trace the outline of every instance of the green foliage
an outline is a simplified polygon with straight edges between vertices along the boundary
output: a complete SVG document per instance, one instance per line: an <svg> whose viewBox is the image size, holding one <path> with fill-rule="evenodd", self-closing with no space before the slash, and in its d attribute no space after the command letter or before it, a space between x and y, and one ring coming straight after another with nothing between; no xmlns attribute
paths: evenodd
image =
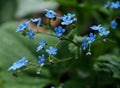
<svg viewBox="0 0 120 88"><path fill-rule="evenodd" d="M106 55L98 57L98 60L97 58L94 64L94 67L95 71L99 71L106 72L110 74L112 74L113 78L119 78L120 80L120 57L118 57L114 55Z"/></svg>
<svg viewBox="0 0 120 88"><path fill-rule="evenodd" d="M14 1L12 3L11 0L1 0L0 7L0 17L1 21L0 19L0 24L6 21L9 21L13 19L14 15L17 5L15 4L17 4L16 0L12 0Z"/></svg>
<svg viewBox="0 0 120 88"><path fill-rule="evenodd" d="M77 0L72 0L68 1L64 0L55 0L59 3L67 6L74 6L74 7L78 5Z"/></svg>
<svg viewBox="0 0 120 88"><path fill-rule="evenodd" d="M49 73L48 69L43 69L41 73L41 75L36 75L36 73L38 69L35 69L29 72L24 72L24 74L17 74L23 77L17 77L17 82L15 77L11 76L7 70L8 68L13 62L19 60L17 59L22 57L20 56L25 56L27 59L32 60L35 62L37 62L37 56L35 52L36 51L36 47L39 43L39 42L43 37L45 38L47 43L50 43L55 44L57 40L57 38L47 35L42 34L38 35L35 36L35 40L30 40L26 37L28 36L21 36L21 34L17 34L15 31L16 27L17 27L18 23L14 22L10 22L3 24L0 28L0 42L1 40L0 47L0 56L2 60L0 63L0 88L3 86L3 88L8 88L9 85L12 88L33 88L37 87L42 88L51 82L50 77L50 71ZM49 40L50 37L54 41ZM24 77L24 81L23 79Z"/></svg>
<svg viewBox="0 0 120 88"><path fill-rule="evenodd" d="M55 88L120 88L120 54L119 56L120 49L119 45L120 37L119 33L120 35L119 26L117 29L113 30L110 29L109 24L112 18L113 19L118 15L119 17L120 13L119 10L115 12L112 10L108 9L108 10L103 8L104 3L108 0L92 0L88 1L84 0L54 0L56 1L61 5L60 10L63 13L71 12L76 14L78 22L76 23L75 30L72 27L75 25L71 25L71 27L67 27L68 32L70 32L67 37L72 40L73 40L74 43L64 40L57 46L58 48L58 53L55 57L53 56L54 59L58 58L58 62L57 60L53 63L47 63L42 69L39 75L35 73L41 69L39 68L33 68L30 70L19 73L19 69L17 74L10 73L10 72L6 71L13 62L18 60L22 56L24 56L29 60L37 63L37 57L38 59L38 55L42 54L40 52L36 53L36 49L41 39L44 38L47 43L52 45L56 44L59 39L53 36L48 35L44 33L39 33L35 35L35 39L33 40L28 39L28 36L21 36L23 35L27 35L23 32L24 33L16 33L15 31L19 23L15 22L7 22L2 24L0 28L0 59L1 57L0 66L0 88L49 88L49 85L55 85ZM93 42L91 46L91 50L90 50L92 54L91 56L87 56L86 54L89 50L82 51L81 46L81 44L82 40L86 37L80 37L82 36L86 36L90 32L92 32L89 27L94 24L98 24L99 23L105 26L106 28L111 30L111 31L110 36L99 38L94 42ZM8 7L3 5L0 6L4 8L2 8L1 11L2 15L0 17L1 21L0 22L6 21L12 18L13 15L12 15L14 11L12 7L15 2L8 2ZM28 14L30 13L25 12L26 8L19 14ZM107 42L104 42L103 39L107 39ZM7 16L9 12L11 15ZM119 24L119 19L117 18L118 22ZM80 45L76 46L76 43ZM49 1L51 0L47 0L45 1ZM72 30L72 32L69 31ZM4 2L3 0L2 3ZM12 8L7 8L10 7ZM12 76L14 75L15 77Z"/></svg>

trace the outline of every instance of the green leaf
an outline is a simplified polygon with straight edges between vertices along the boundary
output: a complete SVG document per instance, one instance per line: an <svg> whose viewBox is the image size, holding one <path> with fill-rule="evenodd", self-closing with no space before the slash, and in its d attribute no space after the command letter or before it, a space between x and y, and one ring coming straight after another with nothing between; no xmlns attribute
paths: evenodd
<svg viewBox="0 0 120 88"><path fill-rule="evenodd" d="M75 6L76 7L78 5L77 0L72 0L68 1L64 0L57 0L57 2L63 5L70 6Z"/></svg>
<svg viewBox="0 0 120 88"><path fill-rule="evenodd" d="M106 39L107 41L108 42L104 42L103 39L98 39L100 40L96 40L92 45L92 50L91 48L92 54L94 57L97 57L101 55L107 51L112 49L111 48L111 47L115 47L116 43L116 42L110 39Z"/></svg>
<svg viewBox="0 0 120 88"><path fill-rule="evenodd" d="M94 70L97 71L101 71L106 72L114 75L112 75L114 79L115 78L119 78L120 80L120 57L118 57L114 55L106 55L102 56L98 57L99 58L95 61L94 66Z"/></svg>
<svg viewBox="0 0 120 88"><path fill-rule="evenodd" d="M0 46L1 46L0 51L0 55L1 59L0 64L0 87L1 85L1 80L4 80L4 84L3 82L2 86L3 84L4 88L8 88L9 85L12 88L38 88L36 87L42 88L51 82L49 78L50 78L51 75L48 69L45 70L44 67L41 73L41 75L35 76L36 75L36 71L34 71L34 74L30 75L23 73L23 74L21 73L22 76L18 77L17 79L9 74L12 73L7 71L7 70L11 64L19 59L24 56L29 60L31 60L35 62L37 62L37 58L40 53L38 54L36 54L36 49L40 42L41 38L44 38L47 43L54 44L58 41L58 38L52 36L41 34L39 34L35 35L35 39L33 40L31 40L27 37L29 36L22 36L21 33L17 33L15 32L18 25L18 23L16 22L10 22L3 24L0 28ZM38 77L41 76L41 78ZM24 81L23 79L24 77Z"/></svg>
<svg viewBox="0 0 120 88"><path fill-rule="evenodd" d="M9 0L4 0L6 1L2 0L1 0L0 9L0 20L1 18L0 23L1 23L5 21L11 20L14 16L15 11L17 6L17 4L16 0L15 0L12 2Z"/></svg>

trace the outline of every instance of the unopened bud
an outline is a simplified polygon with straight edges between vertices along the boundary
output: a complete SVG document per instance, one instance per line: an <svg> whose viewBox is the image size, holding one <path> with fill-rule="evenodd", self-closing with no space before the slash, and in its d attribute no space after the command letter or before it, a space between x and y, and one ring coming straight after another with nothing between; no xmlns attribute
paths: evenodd
<svg viewBox="0 0 120 88"><path fill-rule="evenodd" d="M91 56L93 54L91 52L87 52L86 55L87 56Z"/></svg>
<svg viewBox="0 0 120 88"><path fill-rule="evenodd" d="M40 71L38 71L35 73L39 75L40 73Z"/></svg>
<svg viewBox="0 0 120 88"><path fill-rule="evenodd" d="M103 39L103 42L106 43L107 43L108 40L107 39Z"/></svg>
<svg viewBox="0 0 120 88"><path fill-rule="evenodd" d="M77 18L74 18L73 21L73 23L76 23L77 22Z"/></svg>

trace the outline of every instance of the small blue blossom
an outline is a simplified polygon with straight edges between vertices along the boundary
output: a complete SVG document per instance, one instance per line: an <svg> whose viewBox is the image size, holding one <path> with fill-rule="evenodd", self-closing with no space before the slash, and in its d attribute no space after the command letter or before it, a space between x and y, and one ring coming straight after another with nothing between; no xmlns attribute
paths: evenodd
<svg viewBox="0 0 120 88"><path fill-rule="evenodd" d="M32 18L30 19L32 22L36 22L41 21L41 18Z"/></svg>
<svg viewBox="0 0 120 88"><path fill-rule="evenodd" d="M62 35L65 31L65 29L64 29L60 26L58 26L54 28L54 30L56 34L56 36L62 36Z"/></svg>
<svg viewBox="0 0 120 88"><path fill-rule="evenodd" d="M88 35L90 36L85 39L89 42L87 43L91 43L95 41L96 35L96 34L91 33Z"/></svg>
<svg viewBox="0 0 120 88"><path fill-rule="evenodd" d="M40 42L38 47L37 48L36 52L40 51L41 50L42 50L45 45L45 42L43 38Z"/></svg>
<svg viewBox="0 0 120 88"><path fill-rule="evenodd" d="M50 46L48 50L47 48L46 51L48 54L53 54L53 55L57 54L57 48Z"/></svg>
<svg viewBox="0 0 120 88"><path fill-rule="evenodd" d="M31 22L33 22L37 23L37 27L40 27L41 25L41 18L31 18L31 20L30 18Z"/></svg>
<svg viewBox="0 0 120 88"><path fill-rule="evenodd" d="M109 7L111 3L108 1L104 6L104 8L108 8Z"/></svg>
<svg viewBox="0 0 120 88"><path fill-rule="evenodd" d="M8 68L9 72L11 70L16 70L22 67L27 65L28 64L28 60L24 57L21 58L21 59L16 62L15 61L9 69Z"/></svg>
<svg viewBox="0 0 120 88"><path fill-rule="evenodd" d="M73 18L73 23L76 23L77 22L77 18Z"/></svg>
<svg viewBox="0 0 120 88"><path fill-rule="evenodd" d="M56 88L53 86L49 87L52 88Z"/></svg>
<svg viewBox="0 0 120 88"><path fill-rule="evenodd" d="M102 28L101 24L97 25L93 25L92 27L89 27L93 30L98 30Z"/></svg>
<svg viewBox="0 0 120 88"><path fill-rule="evenodd" d="M99 30L98 29L99 33L100 36L108 35L110 32L111 31L107 31L106 28L103 28Z"/></svg>
<svg viewBox="0 0 120 88"><path fill-rule="evenodd" d="M37 26L37 28L41 26L41 21L38 21Z"/></svg>
<svg viewBox="0 0 120 88"><path fill-rule="evenodd" d="M115 8L116 9L120 7L120 2L118 1L114 2L112 2L110 8Z"/></svg>
<svg viewBox="0 0 120 88"><path fill-rule="evenodd" d="M45 16L51 19L55 18L56 16L56 12L52 10L47 10L46 8L46 12Z"/></svg>
<svg viewBox="0 0 120 88"><path fill-rule="evenodd" d="M88 44L86 40L83 40L82 43L82 49L85 50L88 48Z"/></svg>
<svg viewBox="0 0 120 88"><path fill-rule="evenodd" d="M110 26L113 30L114 29L117 27L118 23L114 20L112 20L110 24Z"/></svg>
<svg viewBox="0 0 120 88"><path fill-rule="evenodd" d="M23 22L25 23L20 24L16 30L16 32L19 32L24 30L28 27L29 23L30 22Z"/></svg>
<svg viewBox="0 0 120 88"><path fill-rule="evenodd" d="M35 34L33 30L31 28L28 33L27 31L27 34L30 39L34 39L34 34Z"/></svg>
<svg viewBox="0 0 120 88"><path fill-rule="evenodd" d="M62 16L64 17L60 17L61 21L62 21L61 24L64 25L68 25L74 22L73 18L75 15L76 14L67 13L69 14Z"/></svg>
<svg viewBox="0 0 120 88"><path fill-rule="evenodd" d="M40 66L44 66L45 59L45 55L43 54L40 56L38 56L38 63Z"/></svg>

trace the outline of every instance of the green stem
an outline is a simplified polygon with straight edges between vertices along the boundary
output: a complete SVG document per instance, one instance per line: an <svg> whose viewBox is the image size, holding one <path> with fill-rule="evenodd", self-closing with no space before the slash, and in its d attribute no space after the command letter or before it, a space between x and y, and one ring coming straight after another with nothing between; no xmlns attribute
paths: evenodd
<svg viewBox="0 0 120 88"><path fill-rule="evenodd" d="M70 58L68 58L60 60L55 61L52 63L58 63L68 61L74 59L72 57Z"/></svg>
<svg viewBox="0 0 120 88"><path fill-rule="evenodd" d="M65 40L70 42L79 47L80 47L80 45L73 41L65 37L61 37L62 40ZM39 32L39 33L51 36L58 38L60 38L56 36L51 34ZM36 33L38 33L37 31Z"/></svg>
<svg viewBox="0 0 120 88"><path fill-rule="evenodd" d="M53 28L51 24L51 19L48 19L48 25L50 29L54 32Z"/></svg>
<svg viewBox="0 0 120 88"><path fill-rule="evenodd" d="M91 44L89 44L89 47L88 52L91 52Z"/></svg>
<svg viewBox="0 0 120 88"><path fill-rule="evenodd" d="M70 42L79 47L81 46L79 45L75 42L65 37L62 37L63 40L66 40Z"/></svg>

